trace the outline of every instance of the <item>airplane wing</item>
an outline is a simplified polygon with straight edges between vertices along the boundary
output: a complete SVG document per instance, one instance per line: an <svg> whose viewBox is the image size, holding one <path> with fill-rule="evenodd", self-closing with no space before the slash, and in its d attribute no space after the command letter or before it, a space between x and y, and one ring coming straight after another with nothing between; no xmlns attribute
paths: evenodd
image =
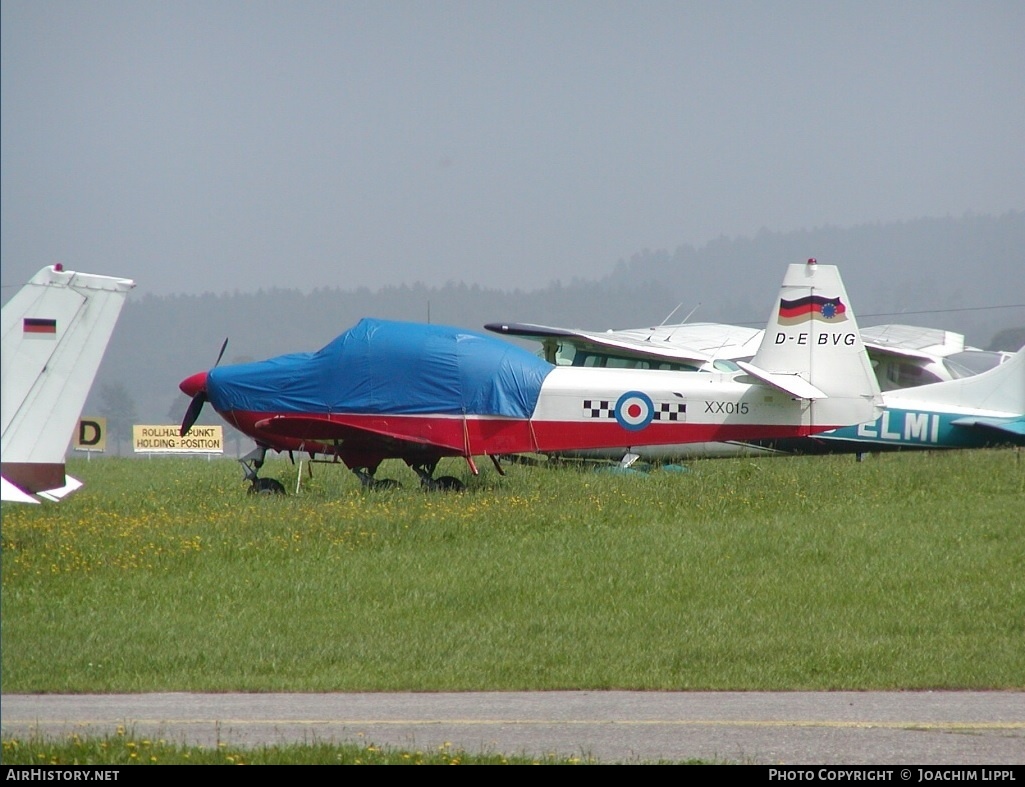
<svg viewBox="0 0 1025 787"><path fill-rule="evenodd" d="M400 431L391 424L402 417L378 418L373 421L354 424L341 419L345 417L326 414L288 414L269 417L254 424L257 429L270 435L323 443L339 442L352 447L361 447L402 444L430 447L447 454L462 455L464 446L461 440L457 443L432 435Z"/></svg>
<svg viewBox="0 0 1025 787"><path fill-rule="evenodd" d="M526 323L489 323L484 327L496 333L539 340L561 340L584 350L614 352L620 355L702 365L715 359L746 360L752 357L761 339L762 331L747 327L715 323L689 323L648 328L597 332ZM981 353L977 348L966 345L964 335L948 331L902 324L886 324L861 329L862 338L871 356L876 359L886 356L929 363L964 352Z"/></svg>
<svg viewBox="0 0 1025 787"><path fill-rule="evenodd" d="M863 341L871 353L930 361L972 348L966 347L965 337L961 334L943 330L900 324L887 324L862 328L861 333Z"/></svg>
<svg viewBox="0 0 1025 787"><path fill-rule="evenodd" d="M662 360L700 365L718 359L750 358L756 350L763 331L757 329L714 323L700 323L656 326L652 328L599 332L555 327L526 323L489 323L484 326L487 330L504 335L542 340L549 339L561 339L583 349L602 349L640 358L656 358Z"/></svg>

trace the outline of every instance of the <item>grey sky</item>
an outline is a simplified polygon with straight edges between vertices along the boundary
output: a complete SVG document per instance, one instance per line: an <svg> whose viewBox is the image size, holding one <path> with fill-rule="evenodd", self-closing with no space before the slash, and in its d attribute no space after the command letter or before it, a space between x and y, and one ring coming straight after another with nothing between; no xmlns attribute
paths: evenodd
<svg viewBox="0 0 1025 787"><path fill-rule="evenodd" d="M977 213L1025 209L1025 3L1019 2L384 2L71 2L2 0L2 284L20 284L42 265L62 260L66 267L137 278L142 293L199 292L267 287L370 286L417 281L531 288L559 279L599 277L640 249L700 245L719 236Z"/></svg>

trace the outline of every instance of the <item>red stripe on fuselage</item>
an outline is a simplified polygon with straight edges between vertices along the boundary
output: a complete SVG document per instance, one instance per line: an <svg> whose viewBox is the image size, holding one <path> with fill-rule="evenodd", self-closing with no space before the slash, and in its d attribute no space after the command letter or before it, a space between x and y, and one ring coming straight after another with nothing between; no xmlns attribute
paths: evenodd
<svg viewBox="0 0 1025 787"><path fill-rule="evenodd" d="M402 458L430 453L440 456L490 455L508 453L548 452L596 448L724 441L740 441L805 436L836 428L836 425L801 425L733 423L653 423L639 431L625 430L616 421L549 421L477 416L464 419L459 416L334 414L315 416L325 424L324 432L306 437L280 435L256 428L256 424L282 414L235 411L221 414L230 423L259 442L277 450L310 451L328 454L336 453L333 439L327 435L332 424L363 432L357 437L348 437L339 441L339 455L357 453L361 450L388 457Z"/></svg>

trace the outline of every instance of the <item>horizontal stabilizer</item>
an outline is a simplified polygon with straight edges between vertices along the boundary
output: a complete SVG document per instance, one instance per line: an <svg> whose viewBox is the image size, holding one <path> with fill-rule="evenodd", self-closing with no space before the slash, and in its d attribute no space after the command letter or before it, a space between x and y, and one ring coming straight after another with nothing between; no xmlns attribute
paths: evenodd
<svg viewBox="0 0 1025 787"><path fill-rule="evenodd" d="M82 482L66 474L65 478L66 482L64 486L57 488L39 492L38 495L53 502L57 502L77 490L83 486Z"/></svg>
<svg viewBox="0 0 1025 787"><path fill-rule="evenodd" d="M1019 437L1025 437L1025 416L1012 419L993 418L989 417L968 416L963 418L956 419L951 422L954 426L966 428L978 428L992 430Z"/></svg>
<svg viewBox="0 0 1025 787"><path fill-rule="evenodd" d="M800 399L812 400L828 398L828 395L796 374L784 374L768 372L749 363L741 361L737 364L744 371L771 386Z"/></svg>
<svg viewBox="0 0 1025 787"><path fill-rule="evenodd" d="M2 478L2 501L23 503L38 504L39 500L23 491L5 478Z"/></svg>

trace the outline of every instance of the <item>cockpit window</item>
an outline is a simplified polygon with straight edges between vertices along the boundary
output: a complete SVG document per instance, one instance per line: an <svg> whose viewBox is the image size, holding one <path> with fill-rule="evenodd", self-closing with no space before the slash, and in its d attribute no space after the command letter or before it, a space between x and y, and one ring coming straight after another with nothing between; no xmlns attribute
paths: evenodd
<svg viewBox="0 0 1025 787"><path fill-rule="evenodd" d="M914 363L895 359L889 359L880 363L876 370L877 376L881 390L885 391L916 387L942 381L940 376Z"/></svg>
<svg viewBox="0 0 1025 787"><path fill-rule="evenodd" d="M577 353L576 347L569 343L558 343L555 347L554 363L559 366L568 366L575 365L574 360Z"/></svg>
<svg viewBox="0 0 1025 787"><path fill-rule="evenodd" d="M1003 355L997 352L981 351L966 351L953 354L943 359L944 366L948 369L953 379L957 379L975 375L989 370L999 365L1003 359Z"/></svg>
<svg viewBox="0 0 1025 787"><path fill-rule="evenodd" d="M697 367L691 364L636 357L584 350L577 350L572 357L571 365L581 367L596 367L626 369L651 369L675 371L698 371ZM559 360L559 365L566 365L561 354Z"/></svg>

